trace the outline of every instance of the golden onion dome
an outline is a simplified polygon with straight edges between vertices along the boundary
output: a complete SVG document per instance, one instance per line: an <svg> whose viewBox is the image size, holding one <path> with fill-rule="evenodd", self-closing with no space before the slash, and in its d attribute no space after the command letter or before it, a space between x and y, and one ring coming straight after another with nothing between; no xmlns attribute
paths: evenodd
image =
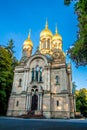
<svg viewBox="0 0 87 130"><path fill-rule="evenodd" d="M58 34L58 30L56 26L56 31L54 32L56 32L54 36L52 37L52 41L57 40L61 40L62 42L62 38L61 35Z"/></svg>
<svg viewBox="0 0 87 130"><path fill-rule="evenodd" d="M46 22L45 29L41 31L40 36L40 37L47 36L53 36L52 32L48 29L48 23L46 19Z"/></svg>
<svg viewBox="0 0 87 130"><path fill-rule="evenodd" d="M23 46L29 46L33 47L33 44L31 40L30 39L30 32L28 36L28 37L24 42Z"/></svg>

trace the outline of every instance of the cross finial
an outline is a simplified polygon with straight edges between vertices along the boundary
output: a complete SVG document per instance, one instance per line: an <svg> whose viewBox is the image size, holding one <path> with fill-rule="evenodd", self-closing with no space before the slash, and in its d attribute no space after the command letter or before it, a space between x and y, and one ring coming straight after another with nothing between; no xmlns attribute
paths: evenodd
<svg viewBox="0 0 87 130"><path fill-rule="evenodd" d="M28 39L30 39L31 29L29 29L28 35Z"/></svg>
<svg viewBox="0 0 87 130"><path fill-rule="evenodd" d="M56 23L56 26L55 33L58 34L58 28Z"/></svg>
<svg viewBox="0 0 87 130"><path fill-rule="evenodd" d="M47 30L48 26L48 21L46 17L46 23L45 27Z"/></svg>

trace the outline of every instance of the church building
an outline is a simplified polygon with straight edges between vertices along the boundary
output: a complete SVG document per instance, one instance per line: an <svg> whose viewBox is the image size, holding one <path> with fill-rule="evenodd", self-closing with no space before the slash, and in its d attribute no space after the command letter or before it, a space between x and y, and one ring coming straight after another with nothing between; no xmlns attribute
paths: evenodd
<svg viewBox="0 0 87 130"><path fill-rule="evenodd" d="M26 114L33 111L35 115L42 115L46 117L47 118L74 118L75 108L75 104L74 97L72 93L72 72L71 63L67 64L66 61L66 56L62 49L62 37L59 35L57 27L56 28L54 36L50 30L49 30L48 26L48 22L46 21L45 29L42 30L40 34L40 38L39 47L33 56L32 53L33 44L30 38L30 33L27 38L24 42L23 46L22 57L19 65L15 67L14 74L13 85L9 101L7 113L7 116L17 116L21 115Z"/></svg>

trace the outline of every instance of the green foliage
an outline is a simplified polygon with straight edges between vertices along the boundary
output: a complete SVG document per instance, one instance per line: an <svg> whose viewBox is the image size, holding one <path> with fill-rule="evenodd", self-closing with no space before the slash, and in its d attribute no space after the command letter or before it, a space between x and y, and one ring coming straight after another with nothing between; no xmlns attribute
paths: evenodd
<svg viewBox="0 0 87 130"><path fill-rule="evenodd" d="M5 47L8 51L11 56L14 54L14 43L12 39L7 43L9 44Z"/></svg>
<svg viewBox="0 0 87 130"><path fill-rule="evenodd" d="M15 51L14 50L14 43L12 39L8 42L8 44L5 48L8 52L12 61L11 64L13 70L18 63L18 61L14 55Z"/></svg>
<svg viewBox="0 0 87 130"><path fill-rule="evenodd" d="M69 5L71 1L72 0L64 0L64 4L67 5Z"/></svg>
<svg viewBox="0 0 87 130"><path fill-rule="evenodd" d="M68 53L71 59L75 62L77 66L82 66L87 65L87 0L78 0L80 1L76 3L75 6L75 11L78 17L78 26L79 30L77 36L77 40L74 44L73 47L68 50Z"/></svg>
<svg viewBox="0 0 87 130"><path fill-rule="evenodd" d="M86 118L87 116L87 89L83 88L84 89L76 90L75 94L76 98L76 110L81 112Z"/></svg>
<svg viewBox="0 0 87 130"><path fill-rule="evenodd" d="M8 105L8 101L10 94L12 86L13 78L13 71L16 64L17 66L18 62L14 56L13 45L14 44L9 42L8 46L6 47L0 46L0 115L6 114L7 106Z"/></svg>
<svg viewBox="0 0 87 130"><path fill-rule="evenodd" d="M76 89L77 86L75 82L72 82L72 93L74 96Z"/></svg>

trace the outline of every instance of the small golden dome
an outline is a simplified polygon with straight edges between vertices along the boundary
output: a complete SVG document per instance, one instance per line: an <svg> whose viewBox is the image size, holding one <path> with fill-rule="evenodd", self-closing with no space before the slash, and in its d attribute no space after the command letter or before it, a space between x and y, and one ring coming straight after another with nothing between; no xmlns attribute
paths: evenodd
<svg viewBox="0 0 87 130"><path fill-rule="evenodd" d="M48 29L48 23L46 19L46 23L44 31L43 29L41 33L40 32L40 37L47 36L48 35L49 36L53 36L52 32Z"/></svg>
<svg viewBox="0 0 87 130"><path fill-rule="evenodd" d="M56 31L54 32L56 32L54 36L52 37L52 41L57 40L61 40L62 42L62 37L58 34L58 30L56 26Z"/></svg>
<svg viewBox="0 0 87 130"><path fill-rule="evenodd" d="M33 47L33 44L31 40L30 39L30 34L29 32L28 39L25 40L23 45L25 46L29 46Z"/></svg>

